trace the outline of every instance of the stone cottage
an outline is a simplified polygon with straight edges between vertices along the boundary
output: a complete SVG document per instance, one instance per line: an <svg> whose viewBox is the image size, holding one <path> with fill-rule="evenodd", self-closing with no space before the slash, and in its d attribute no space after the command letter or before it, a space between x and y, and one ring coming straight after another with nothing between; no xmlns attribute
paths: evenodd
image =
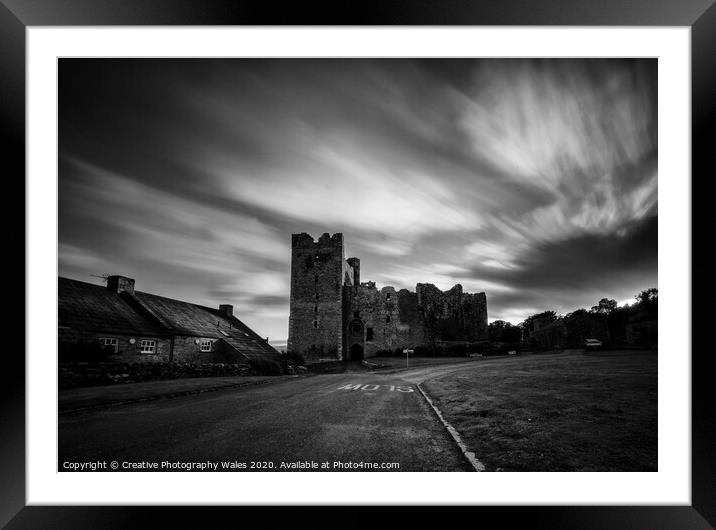
<svg viewBox="0 0 716 530"><path fill-rule="evenodd" d="M281 362L280 353L268 344L268 339L261 337L233 315L233 306L226 304L215 309L135 290L135 280L121 276L108 276L106 287L66 278L58 277L58 340L60 348L97 342L109 349L111 360L126 362L149 362L239 363L254 361Z"/></svg>

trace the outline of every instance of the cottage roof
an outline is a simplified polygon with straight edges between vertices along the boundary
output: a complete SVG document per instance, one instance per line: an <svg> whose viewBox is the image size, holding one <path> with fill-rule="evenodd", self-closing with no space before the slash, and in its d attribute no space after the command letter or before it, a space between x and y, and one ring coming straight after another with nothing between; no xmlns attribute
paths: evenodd
<svg viewBox="0 0 716 530"><path fill-rule="evenodd" d="M100 333L104 332L117 334L147 336L158 336L165 335L165 331L157 324L135 310L122 295L113 292L102 286L60 277L58 281L58 316L60 325Z"/></svg>
<svg viewBox="0 0 716 530"><path fill-rule="evenodd" d="M233 316L227 316L219 310L187 302L177 300L135 290L135 299L161 323L172 334L179 335L209 337L221 339L248 358L264 358L269 357L275 360L279 358L279 353L262 338L237 318Z"/></svg>

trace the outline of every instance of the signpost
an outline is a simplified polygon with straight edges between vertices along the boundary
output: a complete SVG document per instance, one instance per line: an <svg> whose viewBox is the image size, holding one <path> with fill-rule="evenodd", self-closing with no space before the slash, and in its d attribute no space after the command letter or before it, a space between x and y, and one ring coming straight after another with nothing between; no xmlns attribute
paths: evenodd
<svg viewBox="0 0 716 530"><path fill-rule="evenodd" d="M404 353L406 354L406 368L410 367L409 366L409 362L408 358L409 354L413 354L414 352L414 350L410 349L404 349L403 352Z"/></svg>

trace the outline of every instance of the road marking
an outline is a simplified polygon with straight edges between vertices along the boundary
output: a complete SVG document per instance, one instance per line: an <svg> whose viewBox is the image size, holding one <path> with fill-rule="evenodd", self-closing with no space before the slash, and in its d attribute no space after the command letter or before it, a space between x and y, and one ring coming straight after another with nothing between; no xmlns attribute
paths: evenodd
<svg viewBox="0 0 716 530"><path fill-rule="evenodd" d="M396 392L409 393L414 392L413 388L409 386L384 385L372 384L347 384L338 388L337 390L351 390L374 391L380 389L391 392Z"/></svg>

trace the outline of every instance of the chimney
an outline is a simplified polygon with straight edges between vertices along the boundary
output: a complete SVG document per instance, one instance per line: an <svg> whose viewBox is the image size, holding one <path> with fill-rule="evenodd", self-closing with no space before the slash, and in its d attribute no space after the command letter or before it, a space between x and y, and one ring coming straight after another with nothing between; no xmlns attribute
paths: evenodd
<svg viewBox="0 0 716 530"><path fill-rule="evenodd" d="M119 293L126 292L131 295L134 296L135 280L127 277L117 275L107 276L107 288L115 293Z"/></svg>
<svg viewBox="0 0 716 530"><path fill-rule="evenodd" d="M219 306L220 313L221 312L225 317L229 318L233 316L233 305L225 304L223 304Z"/></svg>

